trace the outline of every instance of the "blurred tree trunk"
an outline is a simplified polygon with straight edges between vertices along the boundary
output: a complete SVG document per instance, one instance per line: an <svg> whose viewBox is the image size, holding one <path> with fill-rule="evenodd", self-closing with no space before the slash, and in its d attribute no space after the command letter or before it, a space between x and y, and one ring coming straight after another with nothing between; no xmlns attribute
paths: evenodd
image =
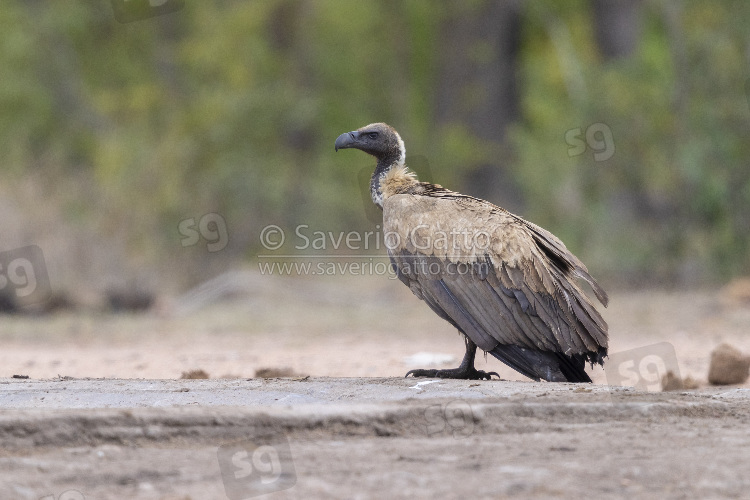
<svg viewBox="0 0 750 500"><path fill-rule="evenodd" d="M642 0L593 0L593 11L596 39L600 52L605 60L611 60L630 56L637 46L640 37L642 13Z"/></svg>
<svg viewBox="0 0 750 500"><path fill-rule="evenodd" d="M284 67L283 72L287 81L279 86L286 86L286 91L298 96L305 96L313 91L314 70L311 66L310 48L312 43L309 30L305 25L305 19L310 17L314 4L308 1L286 0L277 4L270 15L270 21L267 27L267 36L271 47L277 54ZM281 133L285 140L285 146L295 158L294 165L296 172L288 177L289 183L286 190L288 199L296 201L288 205L285 214L285 224L290 227L303 218L310 202L310 194L306 181L306 171L310 169L309 157L315 143L317 124L309 116L305 119L301 116L286 116L281 121Z"/></svg>
<svg viewBox="0 0 750 500"><path fill-rule="evenodd" d="M449 6L443 22L436 91L435 114L438 125L464 125L472 135L487 143L496 145L502 151L507 126L518 119L520 112L519 94L517 87L518 54L520 47L520 14L519 3L515 1L503 2L485 1L468 8L462 3ZM506 154L489 163L469 166L464 188L472 194L519 208L521 201L517 190L503 167L509 159Z"/></svg>

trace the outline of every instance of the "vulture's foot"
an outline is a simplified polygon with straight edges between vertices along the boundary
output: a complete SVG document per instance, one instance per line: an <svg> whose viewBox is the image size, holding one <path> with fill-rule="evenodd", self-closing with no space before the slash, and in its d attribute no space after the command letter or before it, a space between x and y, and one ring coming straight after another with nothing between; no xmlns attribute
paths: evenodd
<svg viewBox="0 0 750 500"><path fill-rule="evenodd" d="M500 379L499 373L493 372L486 372L481 370L477 370L473 367L460 366L460 367L453 369L419 369L411 370L404 376L423 377L451 379L478 380L491 380L491 376L494 375Z"/></svg>

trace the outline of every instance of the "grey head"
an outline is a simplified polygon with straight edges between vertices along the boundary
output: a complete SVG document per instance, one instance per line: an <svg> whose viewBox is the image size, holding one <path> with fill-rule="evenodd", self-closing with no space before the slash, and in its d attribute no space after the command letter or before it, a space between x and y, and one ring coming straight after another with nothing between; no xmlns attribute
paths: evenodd
<svg viewBox="0 0 750 500"><path fill-rule="evenodd" d="M405 150L403 142L395 129L384 123L373 123L360 128L354 131L342 134L335 140L335 150L352 148L357 149L376 157L379 169L389 168L397 164L403 165L405 158Z"/></svg>

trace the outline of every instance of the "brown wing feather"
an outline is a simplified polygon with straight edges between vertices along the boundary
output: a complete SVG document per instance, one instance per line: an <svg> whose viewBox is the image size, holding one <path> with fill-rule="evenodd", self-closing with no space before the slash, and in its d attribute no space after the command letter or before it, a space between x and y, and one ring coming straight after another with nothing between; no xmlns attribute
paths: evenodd
<svg viewBox="0 0 750 500"><path fill-rule="evenodd" d="M607 295L591 277L583 264L551 233L489 203L442 189L421 188L418 194L396 194L384 200L384 229L387 241L396 242L389 249L389 254L403 281L436 312L466 334L482 349L490 350L499 344L520 346L569 354L590 354L599 359L607 352L607 324L574 280L577 276L590 283L598 299L606 305ZM471 238L479 234L487 234L487 244L481 245ZM436 238L447 236L447 243ZM464 273L457 270L460 265L464 266Z"/></svg>

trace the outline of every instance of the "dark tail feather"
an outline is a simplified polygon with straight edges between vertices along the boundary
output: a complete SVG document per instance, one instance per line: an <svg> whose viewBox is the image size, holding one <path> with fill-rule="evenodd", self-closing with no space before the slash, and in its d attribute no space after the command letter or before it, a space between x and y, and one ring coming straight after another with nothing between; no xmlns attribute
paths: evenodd
<svg viewBox="0 0 750 500"><path fill-rule="evenodd" d="M570 356L560 353L554 353L559 361L559 369L565 377L568 382L582 382L591 383L592 381L585 371L585 363L586 359L584 355L576 354Z"/></svg>
<svg viewBox="0 0 750 500"><path fill-rule="evenodd" d="M585 371L585 356L578 354L570 356L560 353L545 351L538 351L513 345L499 345L489 352L500 361L524 375L536 381L542 379L552 382L591 382L590 378Z"/></svg>

